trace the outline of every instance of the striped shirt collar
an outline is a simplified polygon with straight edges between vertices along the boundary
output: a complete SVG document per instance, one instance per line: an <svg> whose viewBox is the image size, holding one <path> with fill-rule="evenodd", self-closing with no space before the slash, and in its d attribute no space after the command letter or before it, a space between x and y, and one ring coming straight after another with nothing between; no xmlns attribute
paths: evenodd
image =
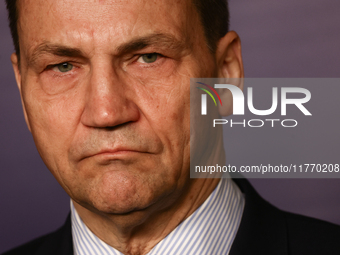
<svg viewBox="0 0 340 255"><path fill-rule="evenodd" d="M154 247L147 255L153 255L192 254L209 255L213 254L220 255L225 255L229 253L233 241L236 235L241 219L244 207L244 199L243 195L237 186L230 178L221 180L213 192L199 208L195 212L179 225L167 236ZM122 253L105 243L91 232L81 219L75 209L71 200L71 210L72 232L74 252L75 255L122 255Z"/></svg>

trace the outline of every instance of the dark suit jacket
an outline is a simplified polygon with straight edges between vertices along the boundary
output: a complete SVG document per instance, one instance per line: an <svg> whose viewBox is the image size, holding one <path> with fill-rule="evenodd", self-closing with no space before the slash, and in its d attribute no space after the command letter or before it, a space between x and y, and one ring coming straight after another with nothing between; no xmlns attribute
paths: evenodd
<svg viewBox="0 0 340 255"><path fill-rule="evenodd" d="M230 252L230 255L314 255L336 255L340 254L340 227L336 225L318 220L281 211L261 198L246 179L233 179L245 195L245 207L240 226ZM57 231L39 238L31 242L2 255L73 255L73 253L70 215L68 217L65 224Z"/></svg>

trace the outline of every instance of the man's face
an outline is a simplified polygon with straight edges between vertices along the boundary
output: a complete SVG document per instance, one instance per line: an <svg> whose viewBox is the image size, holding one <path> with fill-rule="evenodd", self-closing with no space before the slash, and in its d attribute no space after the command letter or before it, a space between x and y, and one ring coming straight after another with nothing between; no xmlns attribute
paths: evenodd
<svg viewBox="0 0 340 255"><path fill-rule="evenodd" d="M74 200L91 210L113 213L125 213L146 208L161 201L170 201L181 194L189 181L190 141L189 77L212 77L214 69L213 58L209 53L195 10L190 1L156 0L69 1L37 0L19 2L19 31L21 55L21 92L29 126L41 157L58 181Z"/></svg>

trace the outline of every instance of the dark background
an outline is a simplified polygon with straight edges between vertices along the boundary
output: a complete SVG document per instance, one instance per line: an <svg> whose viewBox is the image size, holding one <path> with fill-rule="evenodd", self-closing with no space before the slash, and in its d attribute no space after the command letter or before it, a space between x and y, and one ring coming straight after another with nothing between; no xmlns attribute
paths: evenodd
<svg viewBox="0 0 340 255"><path fill-rule="evenodd" d="M242 39L244 63L247 77L339 77L340 57L340 1L334 0L230 0L231 22L231 28L237 31ZM63 223L69 211L69 198L43 164L38 154L30 134L25 125L19 96L10 62L10 55L13 50L12 42L7 24L5 5L3 0L0 3L0 106L0 162L1 166L0 185L0 253L11 248L57 228ZM281 209L314 217L340 224L340 179L265 179L252 179L252 183L262 196ZM327 147L323 152L327 155ZM245 152L246 157L252 157Z"/></svg>

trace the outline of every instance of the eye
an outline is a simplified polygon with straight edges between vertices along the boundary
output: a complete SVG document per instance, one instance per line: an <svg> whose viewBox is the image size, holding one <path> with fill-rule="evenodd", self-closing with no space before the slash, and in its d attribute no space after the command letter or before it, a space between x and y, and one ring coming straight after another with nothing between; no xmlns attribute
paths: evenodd
<svg viewBox="0 0 340 255"><path fill-rule="evenodd" d="M159 55L160 54L155 53L152 53L148 54L144 54L139 57L137 61L137 62L151 64L149 63L153 63L158 59Z"/></svg>
<svg viewBox="0 0 340 255"><path fill-rule="evenodd" d="M58 64L53 67L53 70L58 72L62 72L63 73L71 71L73 69L73 65L67 62L59 64Z"/></svg>

